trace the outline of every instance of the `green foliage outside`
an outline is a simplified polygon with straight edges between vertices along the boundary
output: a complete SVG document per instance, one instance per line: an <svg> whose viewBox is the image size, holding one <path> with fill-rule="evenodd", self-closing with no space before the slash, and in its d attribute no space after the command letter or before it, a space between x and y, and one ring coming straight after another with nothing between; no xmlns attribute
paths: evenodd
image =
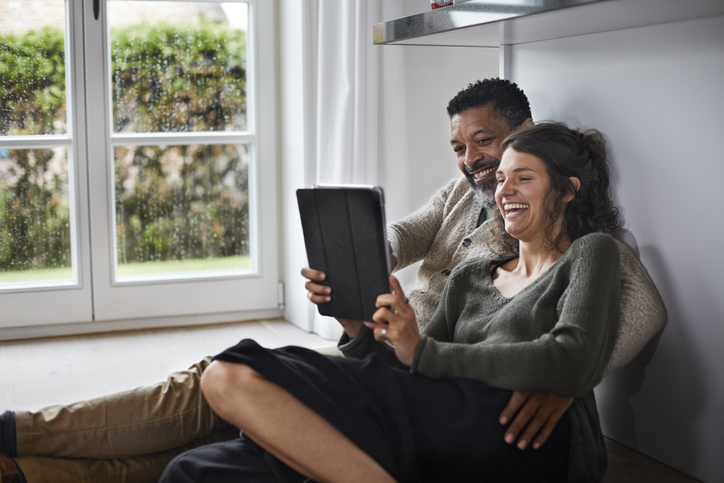
<svg viewBox="0 0 724 483"><path fill-rule="evenodd" d="M244 146L216 145L179 146L121 146L114 148L115 166L118 259L120 263L240 256L248 256L248 194L247 153ZM204 19L184 25L159 23L118 27L111 32L114 123L115 132L176 132L241 130L246 128L245 33ZM0 272L70 266L70 231L67 170L62 150L36 149L28 150L0 150ZM49 28L20 35L0 34L0 135L55 134L66 132L65 73L62 30Z"/></svg>
<svg viewBox="0 0 724 483"><path fill-rule="evenodd" d="M217 131L245 129L246 94L245 56L246 40L243 32L202 19L192 24L181 25L164 23L135 25L113 29L112 34L112 57L114 115L114 128L116 132L150 132Z"/></svg>
<svg viewBox="0 0 724 483"><path fill-rule="evenodd" d="M30 31L22 35L8 34L0 34L0 135L57 134L65 133L66 104L65 99L65 59L63 31L53 27L46 27L38 31Z"/></svg>

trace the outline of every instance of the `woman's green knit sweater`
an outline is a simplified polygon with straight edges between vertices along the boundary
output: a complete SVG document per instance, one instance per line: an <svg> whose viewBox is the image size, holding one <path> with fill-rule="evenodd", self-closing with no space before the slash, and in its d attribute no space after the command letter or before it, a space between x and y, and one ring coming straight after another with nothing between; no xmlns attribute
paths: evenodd
<svg viewBox="0 0 724 483"><path fill-rule="evenodd" d="M471 259L460 264L452 273L444 291L440 304L424 333L415 354L411 371L433 378L462 377L478 380L494 387L527 391L543 391L577 397L568 412L571 424L568 482L599 481L605 472L607 458L592 388L600 381L614 346L618 325L620 302L619 251L615 241L608 235L594 233L576 240L565 254L547 271L511 299L502 296L492 283L490 272L493 260ZM379 353L393 365L400 365L390 344L376 342L368 331L342 347L346 357L362 357L371 352Z"/></svg>

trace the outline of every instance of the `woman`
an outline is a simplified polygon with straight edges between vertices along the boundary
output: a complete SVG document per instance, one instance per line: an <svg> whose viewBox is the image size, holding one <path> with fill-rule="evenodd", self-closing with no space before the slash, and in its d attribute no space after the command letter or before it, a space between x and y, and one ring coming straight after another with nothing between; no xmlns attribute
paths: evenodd
<svg viewBox="0 0 724 483"><path fill-rule="evenodd" d="M241 439L195 450L172 461L163 477L170 481L232 481L243 477L255 481L304 481L306 477L319 481L598 481L605 471L606 454L592 390L600 380L615 340L619 310L618 247L608 234L621 224L608 195L609 173L602 137L594 131L583 133L549 122L518 131L507 138L497 176L496 200L508 232L519 242L519 256L509 260L470 260L459 265L451 275L437 311L423 334L419 334L413 313L395 277L389 277L393 293L379 296L373 321L364 323L372 330L354 339L356 355L376 354L361 359L333 358L295 347L267 351L248 339L218 355L201 380L204 393L215 412L245 432ZM520 450L503 442L503 428L496 419L513 390L547 391L576 397L566 417L562 418L544 446Z"/></svg>

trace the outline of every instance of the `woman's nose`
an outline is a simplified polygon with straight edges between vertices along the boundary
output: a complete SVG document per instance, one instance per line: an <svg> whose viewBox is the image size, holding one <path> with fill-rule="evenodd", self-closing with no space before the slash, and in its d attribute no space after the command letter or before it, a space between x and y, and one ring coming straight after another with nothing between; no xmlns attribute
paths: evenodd
<svg viewBox="0 0 724 483"><path fill-rule="evenodd" d="M498 183L497 188L497 193L501 195L502 196L511 194L513 190L512 184L507 178L503 181Z"/></svg>

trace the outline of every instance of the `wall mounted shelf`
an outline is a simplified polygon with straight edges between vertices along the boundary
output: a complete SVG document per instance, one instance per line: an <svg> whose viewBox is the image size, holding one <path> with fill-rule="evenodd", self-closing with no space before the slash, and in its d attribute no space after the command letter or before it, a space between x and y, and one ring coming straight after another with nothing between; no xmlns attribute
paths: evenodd
<svg viewBox="0 0 724 483"><path fill-rule="evenodd" d="M724 1L720 0L474 0L373 25L373 43L380 45L421 45L444 46L495 47L506 44L517 44L575 36L713 16L724 15Z"/></svg>

